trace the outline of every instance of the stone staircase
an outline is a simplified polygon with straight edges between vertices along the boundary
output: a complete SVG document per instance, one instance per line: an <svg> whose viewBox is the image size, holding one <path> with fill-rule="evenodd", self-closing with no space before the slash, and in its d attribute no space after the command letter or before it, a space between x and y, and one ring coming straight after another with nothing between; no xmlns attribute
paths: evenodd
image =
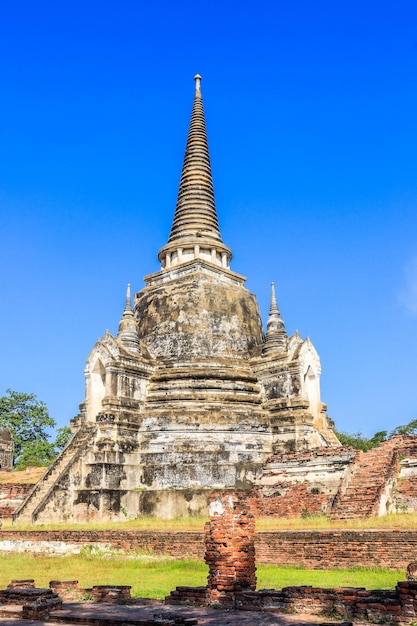
<svg viewBox="0 0 417 626"><path fill-rule="evenodd" d="M83 424L70 440L50 466L42 477L36 484L23 502L16 510L13 515L13 521L20 523L35 523L37 518L49 499L53 491L55 486L77 459L80 451L85 449L87 442L92 439L97 427L95 423L88 422Z"/></svg>
<svg viewBox="0 0 417 626"><path fill-rule="evenodd" d="M348 471L342 479L329 516L333 519L352 519L378 515L382 496L390 479L394 479L398 474L398 452L395 441L390 440L375 448L365 452L360 451Z"/></svg>

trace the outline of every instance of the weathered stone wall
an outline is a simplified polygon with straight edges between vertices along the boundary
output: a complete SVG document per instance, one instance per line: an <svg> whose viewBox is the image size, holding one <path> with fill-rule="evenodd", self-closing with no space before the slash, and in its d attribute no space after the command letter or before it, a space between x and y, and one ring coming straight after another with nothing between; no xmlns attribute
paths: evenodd
<svg viewBox="0 0 417 626"><path fill-rule="evenodd" d="M404 435L395 437L366 452L359 451L345 446L317 448L313 450L274 454L265 464L263 471L251 496L252 511L258 516L274 516L292 518L323 513L337 519L347 519L396 513L417 511L417 437Z"/></svg>
<svg viewBox="0 0 417 626"><path fill-rule="evenodd" d="M304 514L312 515L330 512L341 481L357 453L349 447L322 447L315 450L276 454L268 460L264 467L262 475L257 482L257 486L252 492L250 498L252 510L256 516L273 516L289 518L297 518Z"/></svg>
<svg viewBox="0 0 417 626"><path fill-rule="evenodd" d="M396 488L394 506L397 512L409 512L417 510L417 476L406 476L402 477L402 472L400 472L400 476L397 483Z"/></svg>
<svg viewBox="0 0 417 626"><path fill-rule="evenodd" d="M58 461L67 466L58 477L53 463L38 487L38 504L26 518L21 513L19 520L35 523L40 515L63 521L70 516L78 522L106 518L123 520L141 515L153 515L163 518L205 514L212 488L210 481L247 488L252 480L256 482L249 499L252 513L256 516L294 518L311 515L325 514L338 519L417 511L417 436L396 437L365 453L346 447L321 447L314 450L275 454L262 466L262 452L256 449L262 437L268 438L266 424L260 420L256 437L251 434L249 425L251 410L236 407L233 420L203 403L190 426L191 411L185 419L180 406L170 408L171 416L176 415L175 423L168 428L169 416L164 409L155 410L154 419L143 418L142 437L152 443L152 450L139 454L136 433L130 422L121 415L105 414L98 416L97 425L85 425L79 432L70 453L64 451ZM28 486L0 485L0 517L10 517L30 490ZM199 426L201 442L189 443L196 422ZM159 384L171 385L171 373L164 371ZM95 444L88 455L83 454L88 437ZM231 449L222 444L226 431ZM142 486L136 487L139 473ZM180 447L182 463L177 463ZM181 432L181 442L176 436Z"/></svg>
<svg viewBox="0 0 417 626"><path fill-rule="evenodd" d="M0 483L0 518L10 518L19 505L21 504L33 486L32 484Z"/></svg>
<svg viewBox="0 0 417 626"><path fill-rule="evenodd" d="M394 569L405 568L410 561L417 561L417 530L396 530L390 531L368 530L352 530L347 531L263 531L256 533L255 544L257 562L279 565L302 565L307 568L320 569L345 568L362 566L366 563L370 567L375 566L388 567ZM93 531L34 531L0 530L0 551L4 550L2 544L7 544L8 549L17 551L17 546L13 547L9 542L65 542L69 544L84 545L104 544L126 551L140 551L170 555L179 558L194 558L202 560L204 556L204 533L196 531L137 531L133 530ZM36 543L29 549L36 552ZM44 549L42 544L38 550Z"/></svg>
<svg viewBox="0 0 417 626"><path fill-rule="evenodd" d="M396 482L393 497L393 502L392 507L394 512L410 512L417 511L417 437L408 437L403 439L403 444L399 448L399 461L400 469L398 478Z"/></svg>

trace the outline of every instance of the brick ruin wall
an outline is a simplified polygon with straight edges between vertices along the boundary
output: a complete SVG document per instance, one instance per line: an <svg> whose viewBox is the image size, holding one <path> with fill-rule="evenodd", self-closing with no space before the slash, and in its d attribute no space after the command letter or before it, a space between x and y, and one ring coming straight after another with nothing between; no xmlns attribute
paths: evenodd
<svg viewBox="0 0 417 626"><path fill-rule="evenodd" d="M407 579L399 582L394 590L367 590L363 588L315 588L308 586L292 586L277 590L256 590L255 546L258 561L265 561L261 554L268 553L268 558L277 564L283 558L286 565L293 558L309 567L343 567L366 563L372 565L372 558L378 555L380 566L402 568L412 560L417 561L417 531L317 531L313 533L301 531L255 534L254 516L246 493L221 492L211 495L210 522L206 524L204 533L172 533L137 531L38 531L34 532L10 531L0 532L0 541L5 537L21 540L25 537L41 541L46 539L94 544L99 539L122 549L134 548L139 538L147 539L147 548L166 552L165 539L171 540L171 547L185 555L186 535L201 546L205 543L204 558L209 568L208 585L198 587L178 586L164 601L169 605L215 605L242 610L271 611L290 614L299 613L382 623L415 623L417 615L417 562L407 567ZM93 601L125 602L131 591L127 586L118 588L98 586ZM59 599L45 596L46 590L42 590L42 603L27 604L25 617L33 619L47 616L50 604L54 605ZM20 590L7 590L9 595Z"/></svg>
<svg viewBox="0 0 417 626"><path fill-rule="evenodd" d="M288 614L297 613L325 616L344 619L365 620L375 623L407 623L414 624L417 613L417 582L415 578L417 563L413 563L407 569L407 580L399 582L394 590L367 590L363 588L315 588L308 586L287 587L280 590L256 590L255 563L255 535L253 527L253 517L245 494L223 492L212 495L210 505L210 520L205 529L205 560L209 567L208 583L205 587L179 586L166 597L165 603L169 605L209 605L242 610L269 611Z"/></svg>
<svg viewBox="0 0 417 626"><path fill-rule="evenodd" d="M210 520L205 527L205 561L209 568L209 572L207 585L208 601L215 604L219 603L223 606L234 606L233 599L235 594L245 590L253 592L256 588L255 545L255 521L245 494L234 493L212 494L210 505Z"/></svg>
<svg viewBox="0 0 417 626"><path fill-rule="evenodd" d="M371 567L405 568L410 561L417 561L417 530L366 530L326 531L258 531L255 536L256 557L258 562L266 564L302 566L313 569L327 569L359 567L365 563ZM203 560L205 552L204 545L204 532L192 531L143 531L139 530L89 531L82 530L54 531L39 530L35 531L0 530L0 551L16 551L29 548L32 552L43 551L47 542L53 551L54 545L65 543L71 546L96 545L110 546L116 550L170 555L176 558L192 558Z"/></svg>
<svg viewBox="0 0 417 626"><path fill-rule="evenodd" d="M34 485L31 484L0 483L0 519L11 518L16 509L25 498Z"/></svg>
<svg viewBox="0 0 417 626"><path fill-rule="evenodd" d="M281 565L303 566L310 569L330 569L360 567L366 566L373 567L385 567L393 569L405 568L410 561L417 560L417 531L394 530L390 531L370 530L351 530L347 531L303 531L259 532L256 536L256 553L258 562Z"/></svg>
<svg viewBox="0 0 417 626"><path fill-rule="evenodd" d="M235 609L246 611L263 611L286 614L316 615L334 619L347 619L361 622L366 621L383 624L388 623L415 624L417 615L417 582L409 581L399 581L394 590L367 590L363 588L314 588L310 586L292 586L277 590L268 589L256 591L243 591L234 595L233 599L221 606L230 607L232 602ZM166 604L175 605L208 605L210 601L210 596L206 587L196 587L178 586L165 600Z"/></svg>
<svg viewBox="0 0 417 626"><path fill-rule="evenodd" d="M181 559L187 558L204 560L204 531L162 531L128 530L27 530L1 529L0 534L0 551L18 551L22 548L26 549L29 544L31 552L44 552L48 544L52 553L55 545L65 544L79 548L86 545L108 546L112 549L127 552L140 552L159 555L166 555Z"/></svg>
<svg viewBox="0 0 417 626"><path fill-rule="evenodd" d="M280 453L267 460L261 477L251 495L251 507L255 516L271 516L291 518L321 514L337 519L347 519L396 513L417 511L417 436L404 435L393 438L383 443L377 448L364 452L343 446L331 448L327 447L293 453Z"/></svg>

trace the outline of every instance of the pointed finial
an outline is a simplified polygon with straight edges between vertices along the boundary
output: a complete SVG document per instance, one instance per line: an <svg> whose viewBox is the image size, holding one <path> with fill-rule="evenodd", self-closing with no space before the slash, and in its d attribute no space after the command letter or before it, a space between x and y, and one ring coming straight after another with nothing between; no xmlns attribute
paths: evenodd
<svg viewBox="0 0 417 626"><path fill-rule="evenodd" d="M201 75L197 74L194 76L195 84L195 95L201 97L201 82L202 78Z"/></svg>
<svg viewBox="0 0 417 626"><path fill-rule="evenodd" d="M270 314L273 313L279 313L279 311L276 299L275 288L274 282L271 282L271 293L270 310Z"/></svg>
<svg viewBox="0 0 417 626"><path fill-rule="evenodd" d="M140 346L138 336L136 330L136 325L134 317L134 313L131 302L130 283L127 285L125 307L119 323L118 333L118 337L125 347L140 353Z"/></svg>
<svg viewBox="0 0 417 626"><path fill-rule="evenodd" d="M129 283L127 286L126 294L126 298L125 311L130 310L132 310L133 312L131 301L131 286Z"/></svg>

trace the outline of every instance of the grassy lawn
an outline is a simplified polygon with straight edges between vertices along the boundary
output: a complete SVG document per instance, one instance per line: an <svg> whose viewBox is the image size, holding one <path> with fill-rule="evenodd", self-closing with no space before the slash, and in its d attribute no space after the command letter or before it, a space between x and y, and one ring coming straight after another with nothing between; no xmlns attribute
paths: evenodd
<svg viewBox="0 0 417 626"><path fill-rule="evenodd" d="M265 517L256 518L256 530L345 530L356 529L361 530L374 528L379 529L395 529L410 530L417 529L417 513L398 513L391 515L385 515L381 517L370 517L363 519L340 521L331 520L325 515L313 515L309 517L292 519ZM80 524L74 522L32 526L31 524L14 524L8 519L3 520L3 530L11 529L20 530L126 530L192 530L203 531L205 523L209 521L209 517L184 517L173 519L161 519L154 517L143 516L133 520L118 522L91 522Z"/></svg>
<svg viewBox="0 0 417 626"><path fill-rule="evenodd" d="M364 587L368 589L393 589L397 582L405 579L405 573L404 569L394 571L380 568L367 569L339 570L311 570L292 567L281 568L270 565L259 565L257 568L257 589L268 588L279 589L283 587L294 585L309 585L315 587Z"/></svg>
<svg viewBox="0 0 417 626"><path fill-rule="evenodd" d="M206 584L208 569L203 562L190 560L184 561L137 556L133 558L87 556L45 557L26 554L22 555L0 555L0 589L5 588L12 578L34 578L37 586L48 586L50 580L79 580L79 588L86 588L98 584L127 584L132 586L132 595L141 597L162 598L178 585L186 585L197 586ZM370 570L335 570L327 571L290 568L279 568L269 565L259 565L257 570L258 588L280 588L291 585L309 585L323 587L352 586L374 589L387 589L394 588L397 581L404 579L404 572L378 569Z"/></svg>
<svg viewBox="0 0 417 626"><path fill-rule="evenodd" d="M417 513L402 513L376 517L344 521L338 521L330 520L326 515L320 515L303 518L289 519L268 517L256 519L256 527L257 531L291 530L382 529L401 529L408 530L417 529ZM29 525L12 525L11 520L4 519L2 529L31 530L54 530L112 530L116 529L125 530L164 530L168 531L185 530L203 531L204 525L209 519L204 517L194 517L171 519L162 519L144 516L134 520L117 522L61 523L35 526Z"/></svg>

